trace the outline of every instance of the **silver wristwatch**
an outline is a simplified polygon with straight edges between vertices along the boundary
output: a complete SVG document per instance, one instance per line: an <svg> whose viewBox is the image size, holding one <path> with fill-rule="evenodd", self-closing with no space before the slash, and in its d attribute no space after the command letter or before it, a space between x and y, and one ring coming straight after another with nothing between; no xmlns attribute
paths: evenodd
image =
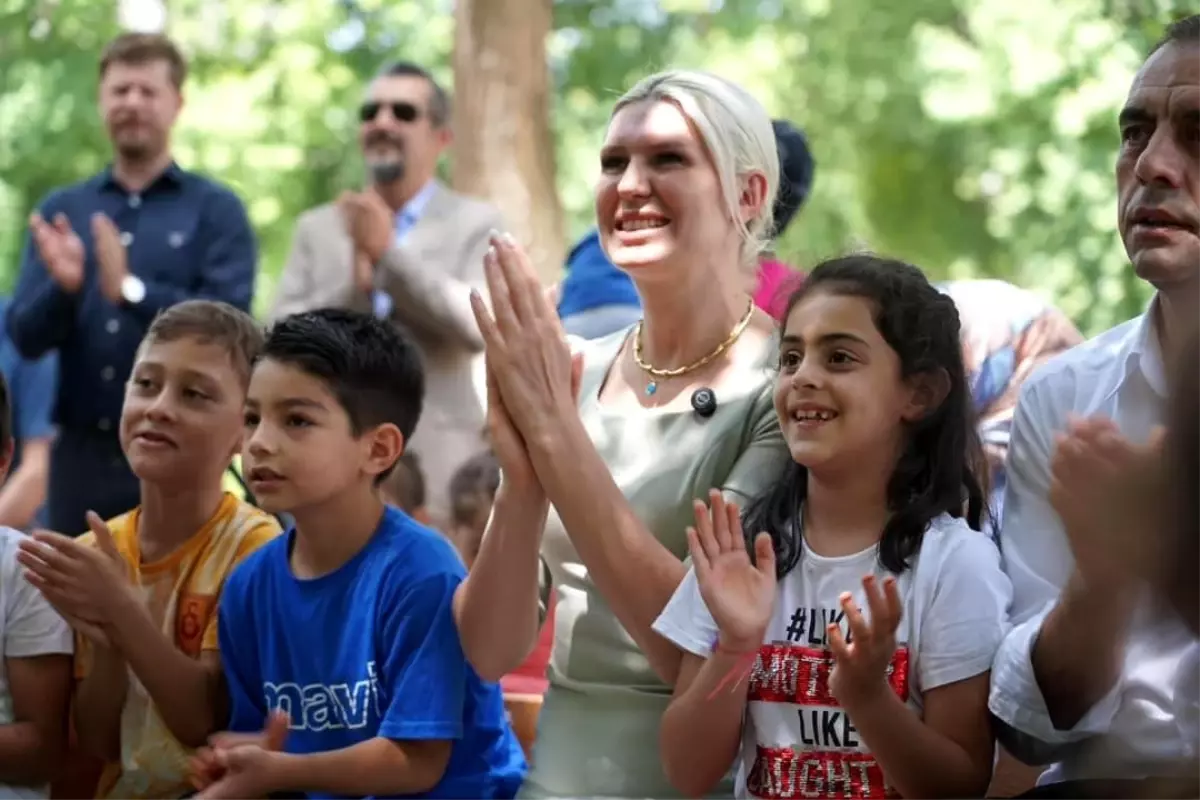
<svg viewBox="0 0 1200 800"><path fill-rule="evenodd" d="M131 274L125 276L121 282L120 289L122 299L127 303L133 305L137 305L145 298L146 292L146 288L144 282L139 278Z"/></svg>

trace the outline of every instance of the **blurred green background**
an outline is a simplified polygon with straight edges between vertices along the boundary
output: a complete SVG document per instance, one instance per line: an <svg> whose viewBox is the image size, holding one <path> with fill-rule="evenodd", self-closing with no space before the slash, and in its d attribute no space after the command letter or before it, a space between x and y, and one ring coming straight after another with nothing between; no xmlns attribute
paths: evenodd
<svg viewBox="0 0 1200 800"><path fill-rule="evenodd" d="M722 73L751 89L773 113L806 129L818 163L815 193L778 248L784 258L800 267L850 248L867 247L912 261L935 277L998 277L1035 289L1056 301L1089 335L1139 312L1149 295L1127 267L1116 233L1113 164L1118 143L1115 118L1135 70L1167 21L1195 11L1194 0L1060 0L1056 3L973 0L554 0L554 29L546 46L556 91L550 123L557 141L558 187L571 241L589 226L596 154L612 100L639 77L665 66L701 67ZM400 57L428 64L449 85L455 20L452 0L166 0L165 27L193 62L176 149L179 162L231 183L245 200L262 241L258 307L269 302L297 214L361 180L354 136L360 87L385 59ZM163 10L151 0L0 0L0 290L12 287L28 211L46 191L97 171L108 158L107 144L95 112L96 63L102 46L127 23L141 26ZM540 6L552 0L504 0Z"/></svg>

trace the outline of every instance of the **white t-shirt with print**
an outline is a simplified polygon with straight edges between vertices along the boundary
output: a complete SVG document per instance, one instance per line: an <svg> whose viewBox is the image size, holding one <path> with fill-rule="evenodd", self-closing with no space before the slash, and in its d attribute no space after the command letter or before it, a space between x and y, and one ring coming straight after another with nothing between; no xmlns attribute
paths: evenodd
<svg viewBox="0 0 1200 800"><path fill-rule="evenodd" d="M25 534L0 525L0 726L12 724L15 720L13 702L7 675L7 659L24 658L55 654L71 654L73 650L73 635L68 625L54 610L35 587L29 584L16 560L17 546ZM0 800L15 798L30 800L48 797L48 787L31 787L0 784Z"/></svg>
<svg viewBox="0 0 1200 800"><path fill-rule="evenodd" d="M869 573L880 579L890 574L879 563L877 546L847 557L816 556L805 544L799 564L779 582L773 616L749 677L749 699L740 755L736 767L738 798L878 798L895 796L880 767L827 687L833 660L827 644L827 625L837 623L849 635L838 598L849 591L868 621L870 616L861 581ZM999 552L990 538L969 528L964 521L944 515L931 522L910 569L896 577L903 613L896 636L898 647L888 672L888 682L917 714L922 714L924 692L987 672L1006 630L1011 586L1000 566ZM707 658L717 642L718 629L703 600L693 569L685 578L653 626L658 633L690 653Z"/></svg>

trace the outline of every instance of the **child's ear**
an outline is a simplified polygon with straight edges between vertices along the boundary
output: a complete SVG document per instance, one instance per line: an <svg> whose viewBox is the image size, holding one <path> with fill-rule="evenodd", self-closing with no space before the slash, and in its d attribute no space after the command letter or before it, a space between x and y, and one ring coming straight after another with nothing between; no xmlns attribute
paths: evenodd
<svg viewBox="0 0 1200 800"><path fill-rule="evenodd" d="M395 425L390 423L386 423L378 426L365 436L367 448L365 470L372 475L379 475L389 468L394 466L402 454L406 443L403 435Z"/></svg>
<svg viewBox="0 0 1200 800"><path fill-rule="evenodd" d="M911 391L908 405L901 417L907 422L915 422L929 415L939 408L949 394L951 386L949 375L944 369L941 368L913 376L909 381Z"/></svg>

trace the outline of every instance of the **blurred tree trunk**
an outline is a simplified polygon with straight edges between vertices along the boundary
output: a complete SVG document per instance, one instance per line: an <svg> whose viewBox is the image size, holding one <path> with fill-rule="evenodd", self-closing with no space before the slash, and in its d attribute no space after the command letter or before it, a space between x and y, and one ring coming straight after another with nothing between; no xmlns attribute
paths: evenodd
<svg viewBox="0 0 1200 800"><path fill-rule="evenodd" d="M525 245L543 282L556 281L561 272L565 249L562 210L556 187L555 141L550 123L550 77L546 57L546 39L552 28L552 0L457 0L454 52L454 105L453 185L458 191L487 199L499 207L512 234Z"/></svg>

